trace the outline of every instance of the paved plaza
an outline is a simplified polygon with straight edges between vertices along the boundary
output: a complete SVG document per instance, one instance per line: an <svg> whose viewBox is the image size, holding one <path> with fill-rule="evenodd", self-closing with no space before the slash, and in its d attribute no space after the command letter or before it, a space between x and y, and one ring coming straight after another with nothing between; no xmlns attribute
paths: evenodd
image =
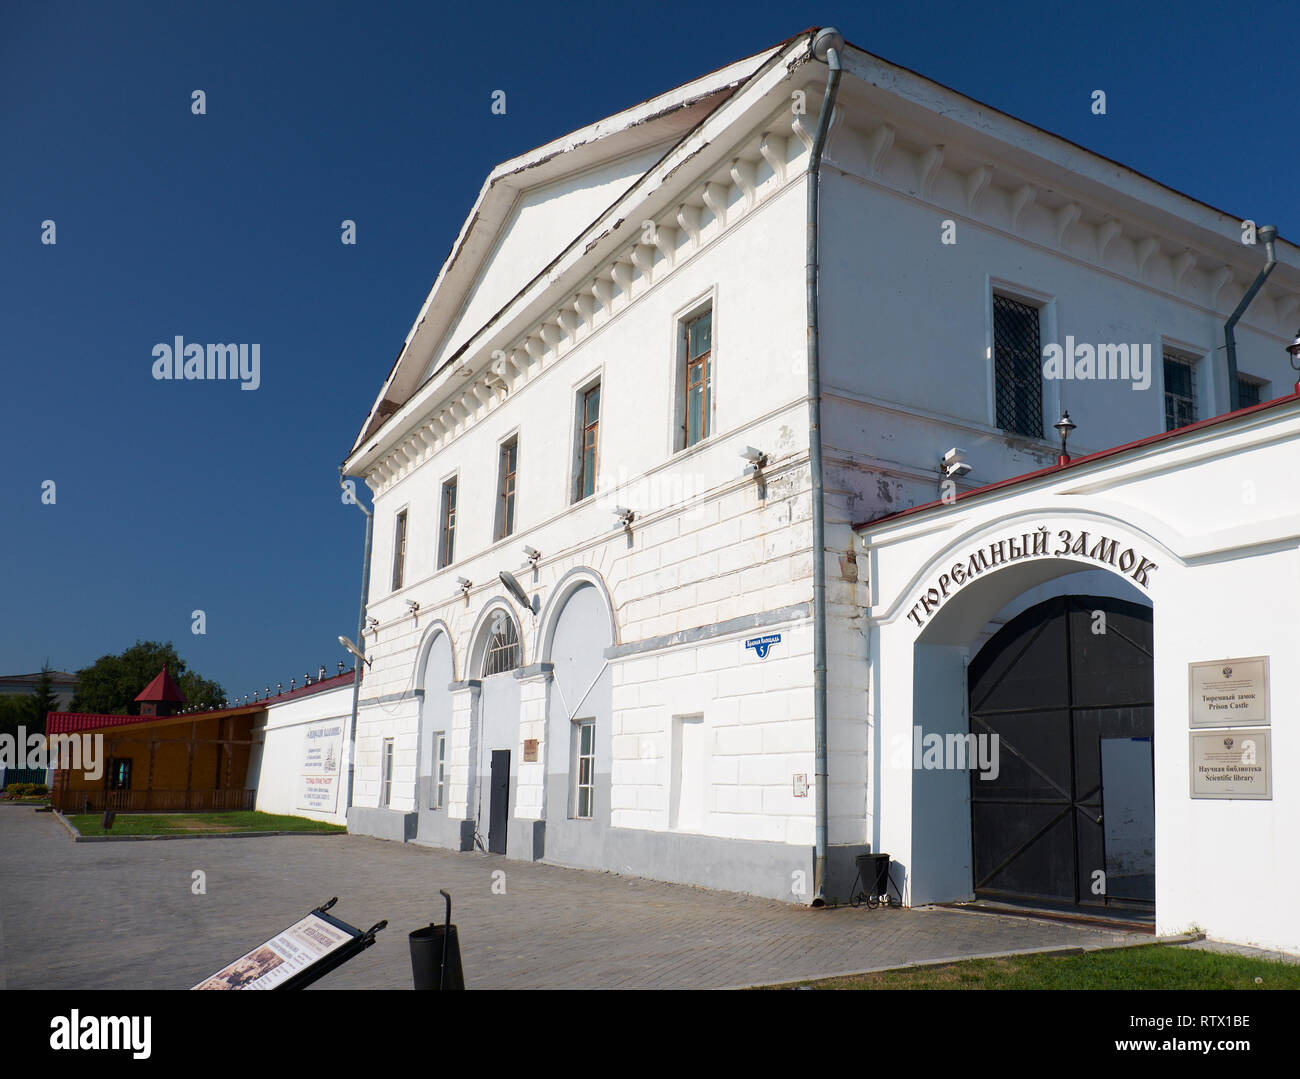
<svg viewBox="0 0 1300 1079"><path fill-rule="evenodd" d="M724 988L884 968L922 961L1018 950L1107 945L1138 939L1121 931L943 909L813 910L760 898L469 853L455 853L346 835L76 843L54 816L19 807L0 807L0 989L186 989L333 896L341 897L331 913L360 928L388 919L376 945L322 980L319 988L411 988L407 932L442 917L441 887L452 893L468 988L513 989L598 988ZM191 892L194 870L206 875L206 895ZM504 870L505 895L493 894L493 873Z"/></svg>

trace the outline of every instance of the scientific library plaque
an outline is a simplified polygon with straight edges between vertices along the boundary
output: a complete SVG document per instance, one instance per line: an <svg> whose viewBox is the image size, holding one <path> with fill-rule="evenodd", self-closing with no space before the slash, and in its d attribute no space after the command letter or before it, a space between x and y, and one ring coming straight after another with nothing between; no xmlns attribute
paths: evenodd
<svg viewBox="0 0 1300 1079"><path fill-rule="evenodd" d="M1266 656L1211 661L1189 664L1189 727L1194 728L1210 728L1269 725L1269 660Z"/></svg>
<svg viewBox="0 0 1300 1079"><path fill-rule="evenodd" d="M1228 730L1190 732L1190 796L1194 799L1271 799L1271 732L1268 728L1246 729L1237 728Z"/></svg>

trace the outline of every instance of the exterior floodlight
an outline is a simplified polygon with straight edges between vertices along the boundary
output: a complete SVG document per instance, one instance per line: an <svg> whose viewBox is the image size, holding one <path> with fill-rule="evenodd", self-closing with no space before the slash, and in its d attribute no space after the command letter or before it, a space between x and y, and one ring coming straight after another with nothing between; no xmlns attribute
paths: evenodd
<svg viewBox="0 0 1300 1079"><path fill-rule="evenodd" d="M1070 420L1069 414L1067 410L1054 426L1061 438L1061 450L1058 456L1058 466L1071 462L1066 449L1066 445L1069 434L1078 426Z"/></svg>
<svg viewBox="0 0 1300 1079"><path fill-rule="evenodd" d="M516 578L507 571L500 571L499 578L505 587L521 606L529 610L534 614L538 613L540 604L536 598L530 599Z"/></svg>
<svg viewBox="0 0 1300 1079"><path fill-rule="evenodd" d="M972 466L965 462L965 450L954 446L944 453L940 467L945 477L964 476L972 470Z"/></svg>
<svg viewBox="0 0 1300 1079"><path fill-rule="evenodd" d="M363 653L349 638L343 635L339 635L337 639L342 646L355 657L367 665L371 665L371 661ZM293 681L291 678L291 692L293 687Z"/></svg>
<svg viewBox="0 0 1300 1079"><path fill-rule="evenodd" d="M632 509L621 506L615 506L613 510L614 514L619 517L621 526L625 528L630 528L635 518L635 513Z"/></svg>

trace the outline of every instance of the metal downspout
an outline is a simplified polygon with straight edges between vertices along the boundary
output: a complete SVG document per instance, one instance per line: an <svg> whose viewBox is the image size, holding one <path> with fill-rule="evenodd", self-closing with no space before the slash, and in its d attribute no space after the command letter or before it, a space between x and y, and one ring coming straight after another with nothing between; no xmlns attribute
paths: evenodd
<svg viewBox="0 0 1300 1079"><path fill-rule="evenodd" d="M359 651L364 655L365 649L365 617L371 561L373 525L373 513L362 504L359 499L351 499L366 516L363 564L356 643ZM345 812L352 807L355 770L355 739L358 715L359 693L364 664L363 659L357 658L354 662L354 679L352 697L351 718L348 740L348 766ZM345 478L340 468L340 486L345 487Z"/></svg>
<svg viewBox="0 0 1300 1079"><path fill-rule="evenodd" d="M839 52L845 45L842 36L833 28L823 28L813 40L812 54L828 64L827 82L810 157L807 194L806 261L808 378L812 512L814 656L815 786L815 849L813 906L824 906L828 856L828 796L825 526L820 408L821 401L818 324L818 243L819 167L841 75Z"/></svg>
<svg viewBox="0 0 1300 1079"><path fill-rule="evenodd" d="M1230 411L1236 411L1240 406L1240 402L1236 358L1235 326L1254 298L1277 263L1274 247L1277 231L1276 226L1260 226L1257 236L1265 242L1267 257L1266 263L1224 326Z"/></svg>

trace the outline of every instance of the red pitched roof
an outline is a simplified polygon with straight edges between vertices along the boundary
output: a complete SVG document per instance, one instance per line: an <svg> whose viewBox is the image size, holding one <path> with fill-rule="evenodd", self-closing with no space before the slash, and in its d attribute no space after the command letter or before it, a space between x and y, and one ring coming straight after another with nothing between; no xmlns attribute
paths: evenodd
<svg viewBox="0 0 1300 1079"><path fill-rule="evenodd" d="M46 718L46 731L47 735L73 733L88 730L142 723L155 723L165 717L151 716L56 712L50 711Z"/></svg>
<svg viewBox="0 0 1300 1079"><path fill-rule="evenodd" d="M183 703L187 700L178 686L168 673L165 663L161 671L134 700L138 702L178 702Z"/></svg>

